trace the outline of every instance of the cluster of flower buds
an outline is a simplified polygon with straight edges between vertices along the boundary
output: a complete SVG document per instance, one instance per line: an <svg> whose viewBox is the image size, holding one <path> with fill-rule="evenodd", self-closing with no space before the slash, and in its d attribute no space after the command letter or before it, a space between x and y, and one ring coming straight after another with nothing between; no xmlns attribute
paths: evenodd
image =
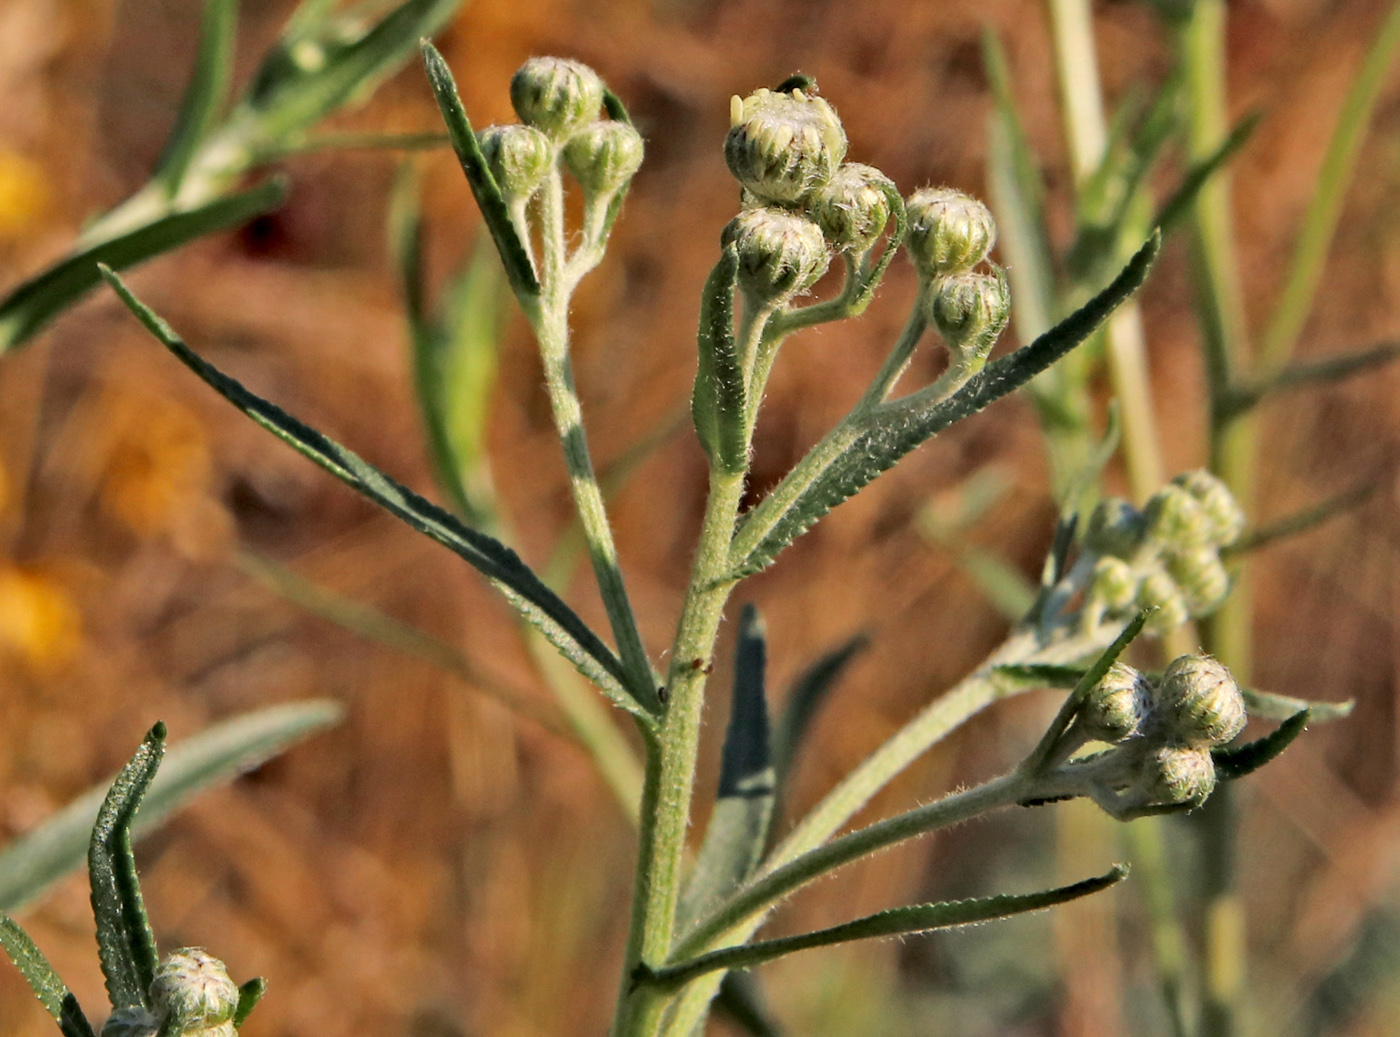
<svg viewBox="0 0 1400 1037"><path fill-rule="evenodd" d="M149 991L151 1008L125 1008L113 1013L102 1026L101 1037L199 1037L237 1037L234 1019L239 1004L239 989L229 976L223 963L198 947L174 951L157 966Z"/></svg>
<svg viewBox="0 0 1400 1037"><path fill-rule="evenodd" d="M1051 757L1058 765L1043 777L1044 799L1085 794L1114 816L1125 819L1150 812L1199 807L1215 788L1216 772L1211 750L1232 741L1243 729L1247 721L1244 699L1229 672L1212 657L1185 654L1174 660L1156 682L1127 665L1116 662L1088 694ZM1077 759L1068 757L1089 742L1108 742L1110 750Z"/></svg>
<svg viewBox="0 0 1400 1037"><path fill-rule="evenodd" d="M1147 624L1159 632L1171 630L1190 618L1208 615L1221 605L1231 586L1220 556L1221 549L1237 541L1245 525L1244 514L1226 486L1208 471L1198 470L1181 474L1151 498L1141 512L1119 498L1101 500L1090 518L1083 545L1094 568L1084 610L1085 625L1095 627L1107 618L1120 619L1142 608L1154 608Z"/></svg>

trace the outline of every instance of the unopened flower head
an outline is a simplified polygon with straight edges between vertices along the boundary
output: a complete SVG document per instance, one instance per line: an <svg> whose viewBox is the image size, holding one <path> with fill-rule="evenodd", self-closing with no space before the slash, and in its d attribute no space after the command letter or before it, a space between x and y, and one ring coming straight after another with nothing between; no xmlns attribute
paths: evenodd
<svg viewBox="0 0 1400 1037"><path fill-rule="evenodd" d="M211 1028L229 1022L238 1008L239 988L230 978L222 962L197 947L175 951L157 966L150 988L151 1003L156 1014L169 1022L174 1033L179 1034Z"/></svg>
<svg viewBox="0 0 1400 1037"><path fill-rule="evenodd" d="M1232 740L1243 730L1247 719L1243 697L1228 670L1211 657L1185 654L1169 664L1157 688L1154 700L1154 719L1167 737L1186 745L1201 748L1222 745Z"/></svg>
<svg viewBox="0 0 1400 1037"><path fill-rule="evenodd" d="M1153 609L1146 622L1148 628L1160 634L1170 632L1186 622L1190 614L1185 598L1171 576L1163 568L1155 567L1144 575L1138 587L1137 604L1140 609Z"/></svg>
<svg viewBox="0 0 1400 1037"><path fill-rule="evenodd" d="M587 195L597 196L610 195L627 184L636 173L643 160L644 146L640 134L627 123L615 121L599 121L576 132L564 148L564 161Z"/></svg>
<svg viewBox="0 0 1400 1037"><path fill-rule="evenodd" d="M601 80L591 68L577 61L550 57L530 59L513 75L510 86L511 103L523 123L538 129L559 141L567 140L575 131L597 119L603 100L604 88Z"/></svg>
<svg viewBox="0 0 1400 1037"><path fill-rule="evenodd" d="M1145 533L1145 522L1142 514L1127 501L1116 497L1106 497L1099 501L1091 515L1085 535L1085 546L1097 554L1129 559L1137 550Z"/></svg>
<svg viewBox="0 0 1400 1037"><path fill-rule="evenodd" d="M487 164L507 203L515 201L528 201L536 192L548 174L553 160L553 148L547 137L540 131L529 126L511 124L484 128L478 135L478 141Z"/></svg>
<svg viewBox="0 0 1400 1037"><path fill-rule="evenodd" d="M743 211L726 226L722 240L725 245L734 243L738 258L738 285L753 304L761 306L777 304L812 286L825 271L829 262L829 255L820 229L809 220L784 210L771 208L756 208Z"/></svg>
<svg viewBox="0 0 1400 1037"><path fill-rule="evenodd" d="M144 1007L118 1009L111 1014L101 1028L100 1037L154 1037L159 1028L159 1022L155 1016Z"/></svg>
<svg viewBox="0 0 1400 1037"><path fill-rule="evenodd" d="M1010 294L1005 275L998 269L993 275L971 272L947 276L941 279L931 302L931 315L934 323L947 344L963 363L973 362L980 366L1005 327L1010 316Z"/></svg>
<svg viewBox="0 0 1400 1037"><path fill-rule="evenodd" d="M1136 600L1140 578L1128 563L1117 557L1105 556L1098 559L1095 565L1091 594L1103 607L1112 612L1122 612L1130 608Z"/></svg>
<svg viewBox="0 0 1400 1037"><path fill-rule="evenodd" d="M1245 528L1246 518L1243 511L1224 482L1205 469L1197 469L1177 475L1171 482L1190 493L1200 504L1210 523L1212 541L1219 546L1229 546L1237 541Z"/></svg>
<svg viewBox="0 0 1400 1037"><path fill-rule="evenodd" d="M1144 510L1148 528L1148 535L1162 546L1177 550L1202 546L1212 543L1213 524L1205 509L1195 496L1179 485L1169 484L1150 498Z"/></svg>
<svg viewBox="0 0 1400 1037"><path fill-rule="evenodd" d="M910 224L905 243L922 278L932 278L968 271L987 258L996 240L996 226L990 210L980 201L949 187L920 189L905 202Z"/></svg>
<svg viewBox="0 0 1400 1037"><path fill-rule="evenodd" d="M1211 545L1172 553L1167 560L1167 568L1184 595L1189 611L1194 618L1211 614L1223 603L1230 590L1230 578L1219 558L1218 550Z"/></svg>
<svg viewBox="0 0 1400 1037"><path fill-rule="evenodd" d="M1152 687L1145 677L1135 669L1122 663L1114 663L1105 675L1090 691L1075 720L1085 733L1096 740L1111 743L1121 742L1137 733L1149 709Z"/></svg>
<svg viewBox="0 0 1400 1037"><path fill-rule="evenodd" d="M1169 745L1163 745L1149 752L1142 760L1137 792L1143 806L1161 805L1200 804L1208 798L1217 783L1214 763L1207 749Z"/></svg>
<svg viewBox="0 0 1400 1037"><path fill-rule="evenodd" d="M889 220L891 213L890 201L894 190L893 182L876 168L859 163L844 163L831 178L813 193L809 205L809 212L830 243L837 249L859 254L868 250L880 236Z"/></svg>
<svg viewBox="0 0 1400 1037"><path fill-rule="evenodd" d="M780 93L761 89L744 99L734 97L731 103L731 127L724 144L725 160L732 174L760 203L797 203L834 176L845 156L848 141L837 114L823 98L805 96L801 90Z"/></svg>

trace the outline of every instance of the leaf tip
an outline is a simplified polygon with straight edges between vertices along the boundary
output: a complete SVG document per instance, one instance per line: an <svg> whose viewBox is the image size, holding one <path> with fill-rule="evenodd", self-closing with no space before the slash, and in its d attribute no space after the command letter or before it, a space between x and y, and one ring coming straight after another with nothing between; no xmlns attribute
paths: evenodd
<svg viewBox="0 0 1400 1037"><path fill-rule="evenodd" d="M146 741L155 744L163 743L167 736L167 729L166 724L162 721L157 721L152 727L146 737Z"/></svg>

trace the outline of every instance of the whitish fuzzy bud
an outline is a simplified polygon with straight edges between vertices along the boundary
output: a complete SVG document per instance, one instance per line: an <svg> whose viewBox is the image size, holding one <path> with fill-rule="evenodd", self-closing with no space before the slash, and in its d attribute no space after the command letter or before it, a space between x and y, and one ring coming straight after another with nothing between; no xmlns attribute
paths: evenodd
<svg viewBox="0 0 1400 1037"><path fill-rule="evenodd" d="M1212 541L1219 546L1227 546L1237 542L1245 527L1247 517L1224 482L1205 469L1198 469L1179 474L1171 482L1187 490L1201 505L1210 523Z"/></svg>
<svg viewBox="0 0 1400 1037"><path fill-rule="evenodd" d="M990 210L980 201L951 188L942 187L919 190L906 201L909 225L905 243L921 276L925 278L939 277L970 270L988 256L996 240L996 225Z"/></svg>
<svg viewBox="0 0 1400 1037"><path fill-rule="evenodd" d="M1185 623L1189 617L1189 611L1184 597L1175 582L1165 570L1154 568L1143 577L1138 587L1137 604L1140 609L1154 609L1146 623L1148 628L1160 634L1170 632Z"/></svg>
<svg viewBox="0 0 1400 1037"><path fill-rule="evenodd" d="M1206 546L1173 553L1167 560L1168 570L1184 595L1189 611L1194 618L1211 614L1222 604L1231 589L1229 575L1221 562L1216 547Z"/></svg>
<svg viewBox="0 0 1400 1037"><path fill-rule="evenodd" d="M567 140L575 131L597 119L603 100L604 89L601 80L591 68L579 62L557 58L531 58L512 76L510 94L513 107L522 121L558 140Z"/></svg>
<svg viewBox="0 0 1400 1037"><path fill-rule="evenodd" d="M1213 525L1202 504L1186 490L1176 484L1170 484L1151 497L1144 510L1149 536L1164 546L1180 550L1212 544Z"/></svg>
<svg viewBox="0 0 1400 1037"><path fill-rule="evenodd" d="M644 146L640 135L630 124L614 121L600 121L575 133L564 149L564 161L574 176L588 195L609 195L626 185L636 173L643 160Z"/></svg>
<svg viewBox="0 0 1400 1037"><path fill-rule="evenodd" d="M1141 543L1146 529L1146 524L1143 515L1125 500L1115 497L1106 497L1099 501L1091 515L1085 534L1085 546L1099 555L1127 558L1133 555Z"/></svg>
<svg viewBox="0 0 1400 1037"><path fill-rule="evenodd" d="M829 255L820 229L809 220L786 211L772 208L756 208L743 211L726 226L722 239L724 245L735 244L738 260L737 280L741 289L755 305L769 305L779 303L808 288L817 281L827 268Z"/></svg>
<svg viewBox="0 0 1400 1037"><path fill-rule="evenodd" d="M745 99L734 98L731 104L731 127L724 144L725 161L734 177L761 203L793 203L803 199L813 190L832 178L845 156L848 141L837 114L823 98L805 96L800 90L781 93L760 89Z"/></svg>
<svg viewBox="0 0 1400 1037"><path fill-rule="evenodd" d="M1010 294L1005 275L998 269L995 274L967 273L951 275L941 279L931 302L931 318L948 346L963 363L980 367L1006 325L1010 314Z"/></svg>
<svg viewBox="0 0 1400 1037"><path fill-rule="evenodd" d="M549 173L553 158L553 149L547 137L540 130L517 124L487 127L478 133L478 141L487 164L507 203L518 200L527 200L533 196Z"/></svg>
<svg viewBox="0 0 1400 1037"><path fill-rule="evenodd" d="M1136 669L1121 663L1115 663L1090 691L1075 720L1087 735L1100 741L1114 743L1122 741L1136 734L1149 709L1151 698L1151 685Z"/></svg>
<svg viewBox="0 0 1400 1037"><path fill-rule="evenodd" d="M1158 686L1154 701L1155 718L1169 737L1186 745L1203 748L1225 744L1237 736L1245 726L1247 718L1243 697L1227 669L1214 659L1205 656L1183 655L1169 664Z"/></svg>
<svg viewBox="0 0 1400 1037"><path fill-rule="evenodd" d="M111 1014L101 1028L100 1037L154 1037L159 1028L159 1022L153 1014L143 1007L119 1009Z"/></svg>
<svg viewBox="0 0 1400 1037"><path fill-rule="evenodd" d="M175 1034L198 1033L231 1021L238 1004L239 996L238 986L230 979L223 963L200 948L187 948L172 953L157 966L150 989L152 1007L158 1016L169 1021Z"/></svg>
<svg viewBox="0 0 1400 1037"><path fill-rule="evenodd" d="M807 210L834 248L859 254L868 250L882 233L891 215L890 196L894 186L888 177L873 167L857 163L847 163L840 166L832 178L813 193Z"/></svg>
<svg viewBox="0 0 1400 1037"><path fill-rule="evenodd" d="M1172 805L1203 802L1215 788L1216 776L1213 761L1207 749L1176 746L1161 746L1144 756L1139 774L1138 795L1144 805Z"/></svg>
<svg viewBox="0 0 1400 1037"><path fill-rule="evenodd" d="M1107 556L1098 559L1095 565L1091 596L1110 612L1122 612L1130 608L1136 600L1140 578L1130 565L1117 557Z"/></svg>

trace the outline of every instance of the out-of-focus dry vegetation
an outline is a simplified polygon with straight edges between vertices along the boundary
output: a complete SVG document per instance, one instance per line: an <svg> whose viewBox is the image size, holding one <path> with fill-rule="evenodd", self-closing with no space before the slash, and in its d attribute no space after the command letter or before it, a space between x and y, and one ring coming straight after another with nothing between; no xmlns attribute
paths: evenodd
<svg viewBox="0 0 1400 1037"><path fill-rule="evenodd" d="M247 1037L563 1035L602 1033L611 1004L631 876L631 831L579 749L442 673L299 612L238 569L240 544L461 647L487 673L532 682L512 619L468 567L358 499L231 410L153 344L110 296L98 296L0 367L0 840L24 831L119 764L158 716L179 736L253 705L330 694L350 706L344 726L189 808L139 849L153 922L163 945L208 944L239 977L262 973L272 984ZM943 182L982 194L987 98L977 39L985 21L1005 36L1026 121L1047 164L1057 227L1068 233L1068 192L1043 12L1033 0L846 3L706 0L473 1L441 41L478 125L508 119L507 77L530 54L561 53L593 63L632 107L649 149L604 267L586 282L577 310L577 375L601 463L684 412L692 376L697 293L736 198L720 154L730 98L799 69L814 74L847 123L852 158L882 167L906 189ZM1279 1017L1323 1021L1298 1033L1400 1033L1400 803L1396 789L1394 461L1400 436L1399 371L1268 404L1259 518L1267 520L1381 472L1382 490L1356 512L1259 555L1257 683L1290 694L1359 701L1353 720L1312 733L1245 788L1240 854L1257 992ZM947 555L924 544L912 521L927 497L992 464L1016 487L975 536L1032 573L1054 517L1032 411L1019 400L957 427L836 513L740 595L760 602L769 621L773 688L857 630L873 638L819 721L792 799L800 809L996 642L1004 624ZM406 335L383 240L392 155L342 151L289 160L290 203L249 227L149 264L133 284L219 365L423 491L432 490L408 383ZM62 252L81 222L141 184L158 155L193 55L199 4L172 0L3 0L0 4L0 282L10 284ZM1069 911L936 938L809 954L767 970L769 993L794 1034L1121 1034L1156 1018L1142 907L1131 882L1107 895L1117 916ZM1266 122L1236 163L1236 210L1253 324L1265 319L1348 77L1388 5L1380 0L1244 0L1231 6L1232 107L1263 107ZM986 892L1055 877L1054 846L1074 843L1075 814L1038 811L1004 816L855 866L792 904L779 926L826 924L921 895ZM1394 75L1377 115L1302 353L1310 357L1395 336L1400 325L1400 79ZM757 489L777 478L859 393L913 298L913 276L901 260L864 321L805 333L777 367L759 435ZM639 467L613 504L620 549L651 650L670 641L702 502L704 461L685 423ZM511 323L489 437L501 494L531 561L542 562L569 515L567 488L528 336ZM1142 295L1166 455L1174 471L1203 461L1201 382L1182 248L1173 244ZM1045 703L1029 702L981 718L893 785L872 808L882 812L1003 767L1032 735ZM75 874L23 918L85 1005L102 1002L85 882ZM1100 54L1109 95L1162 75L1169 59L1150 11L1121 2L1099 10ZM438 283L469 253L478 222L450 155L424 159L431 278ZM410 68L338 127L405 132L438 126L420 69ZM53 1031L16 971L0 968L0 1033L28 1037ZM240 70L246 76L287 15L286 0L247 0L242 11ZM592 621L603 614L581 569L569 598Z"/></svg>

